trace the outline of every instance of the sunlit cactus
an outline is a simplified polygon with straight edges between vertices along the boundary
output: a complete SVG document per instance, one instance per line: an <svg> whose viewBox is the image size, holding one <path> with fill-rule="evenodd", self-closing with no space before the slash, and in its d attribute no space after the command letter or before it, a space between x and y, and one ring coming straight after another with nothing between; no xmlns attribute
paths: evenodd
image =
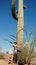
<svg viewBox="0 0 36 65"><path fill-rule="evenodd" d="M16 0L12 0L12 5L11 9L12 15L14 18L14 19L18 20L18 14L17 16L18 10L16 10ZM25 8L27 7L23 5L23 8Z"/></svg>
<svg viewBox="0 0 36 65"><path fill-rule="evenodd" d="M16 0L12 0L12 5L11 9L12 15L14 18L14 19L18 20L18 18L16 14Z"/></svg>
<svg viewBox="0 0 36 65"><path fill-rule="evenodd" d="M25 42L25 44L23 48L22 45L24 41L24 36L23 38L24 34L24 26L23 28L24 24L24 20L23 13L23 8L25 8L25 6L23 6L23 0L18 0L18 10L16 12L16 0L12 0L12 5L11 9L12 15L15 20L17 20L17 32L16 30L17 34L17 37L16 35L17 39L17 44L18 46L21 45L21 49L20 47L21 52L19 53L18 54L18 63L19 65L24 65L26 63L29 64L31 59L31 55L34 49L34 45L32 41L30 45L27 45L29 44ZM32 32L29 34L29 38L31 36ZM28 40L28 37L27 38ZM30 48L30 49L29 50L29 48ZM24 64L23 64L23 63L24 63Z"/></svg>

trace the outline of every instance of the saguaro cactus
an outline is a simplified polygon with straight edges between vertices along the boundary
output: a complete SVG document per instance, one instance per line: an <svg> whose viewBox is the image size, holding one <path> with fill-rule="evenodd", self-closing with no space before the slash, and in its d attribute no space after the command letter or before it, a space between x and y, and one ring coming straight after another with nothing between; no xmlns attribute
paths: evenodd
<svg viewBox="0 0 36 65"><path fill-rule="evenodd" d="M12 9L11 7L12 11L12 15L14 18L15 19L18 21L17 24L17 44L21 46L23 44L24 36L23 38L24 34L24 29L23 31L24 27L24 21L23 12L23 8L25 8L25 6L23 6L23 0L18 0L18 15L16 12L16 0L12 0Z"/></svg>
<svg viewBox="0 0 36 65"><path fill-rule="evenodd" d="M16 0L12 0L12 5L11 9L12 15L14 18L14 19L18 20L18 16L16 14ZM23 5L23 8L27 7ZM17 11L18 11L18 10L17 9Z"/></svg>
<svg viewBox="0 0 36 65"><path fill-rule="evenodd" d="M24 53L22 52L24 51L25 53L25 50L27 51L26 47L24 50L23 47L22 49L22 45L24 42L24 29L23 31L24 27L24 23L23 10L23 0L18 0L18 14L16 14L16 0L12 0L12 16L15 17L13 18L17 20L17 45L21 47L19 48L23 50L23 51L22 51L21 52L20 55L23 56L21 54L23 54L25 56ZM19 57L21 58L22 61L22 57ZM25 57L23 57L25 58L27 57ZM25 9L25 6L24 7ZM27 55L27 52L26 53ZM24 61L24 60L23 59L23 61Z"/></svg>

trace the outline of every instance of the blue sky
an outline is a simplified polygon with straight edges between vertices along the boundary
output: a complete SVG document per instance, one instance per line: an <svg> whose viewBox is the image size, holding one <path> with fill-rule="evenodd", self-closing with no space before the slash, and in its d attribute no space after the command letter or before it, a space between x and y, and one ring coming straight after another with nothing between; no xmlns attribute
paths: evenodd
<svg viewBox="0 0 36 65"><path fill-rule="evenodd" d="M8 51L10 47L10 43L6 42L4 39L6 38L6 39L8 39L13 41L12 39L9 38L10 34L14 35L14 36L16 36L16 20L14 20L14 18L12 17L12 15L11 15L11 0L0 0L0 47L3 47L3 50L5 52ZM26 28L27 32L30 32L31 30L36 27L36 0L24 0L24 3L28 7L25 9L24 14L25 17L24 18L25 20L24 21L25 21L25 28ZM17 2L16 2L17 3ZM17 4L16 5L17 5ZM31 28L32 28L32 29Z"/></svg>

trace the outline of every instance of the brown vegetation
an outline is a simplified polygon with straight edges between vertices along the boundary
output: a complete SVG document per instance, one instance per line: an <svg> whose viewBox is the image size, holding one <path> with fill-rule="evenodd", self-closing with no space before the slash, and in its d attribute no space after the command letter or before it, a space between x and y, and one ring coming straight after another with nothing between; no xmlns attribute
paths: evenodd
<svg viewBox="0 0 36 65"><path fill-rule="evenodd" d="M4 53L1 53L0 55L1 59L0 57L0 65L8 65L8 54ZM34 65L35 64L36 65L36 53L34 52L33 51L30 63L30 65ZM27 65L29 64L24 64ZM24 57L23 55L22 57ZM1 56L2 56L3 57L1 57ZM14 65L15 65L15 64L14 63Z"/></svg>

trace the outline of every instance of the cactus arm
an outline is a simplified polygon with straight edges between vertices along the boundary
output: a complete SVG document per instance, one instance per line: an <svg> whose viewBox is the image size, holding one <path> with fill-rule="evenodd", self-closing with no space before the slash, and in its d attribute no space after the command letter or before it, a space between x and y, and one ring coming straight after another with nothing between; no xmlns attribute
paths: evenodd
<svg viewBox="0 0 36 65"><path fill-rule="evenodd" d="M12 5L11 9L12 15L14 18L14 19L18 20L18 18L16 14L16 0L12 0Z"/></svg>
<svg viewBox="0 0 36 65"><path fill-rule="evenodd" d="M14 19L18 20L18 15L17 17L18 10L16 10L16 0L12 0L12 5L11 9L12 15L14 18ZM23 8L25 8L27 7L23 5Z"/></svg>

